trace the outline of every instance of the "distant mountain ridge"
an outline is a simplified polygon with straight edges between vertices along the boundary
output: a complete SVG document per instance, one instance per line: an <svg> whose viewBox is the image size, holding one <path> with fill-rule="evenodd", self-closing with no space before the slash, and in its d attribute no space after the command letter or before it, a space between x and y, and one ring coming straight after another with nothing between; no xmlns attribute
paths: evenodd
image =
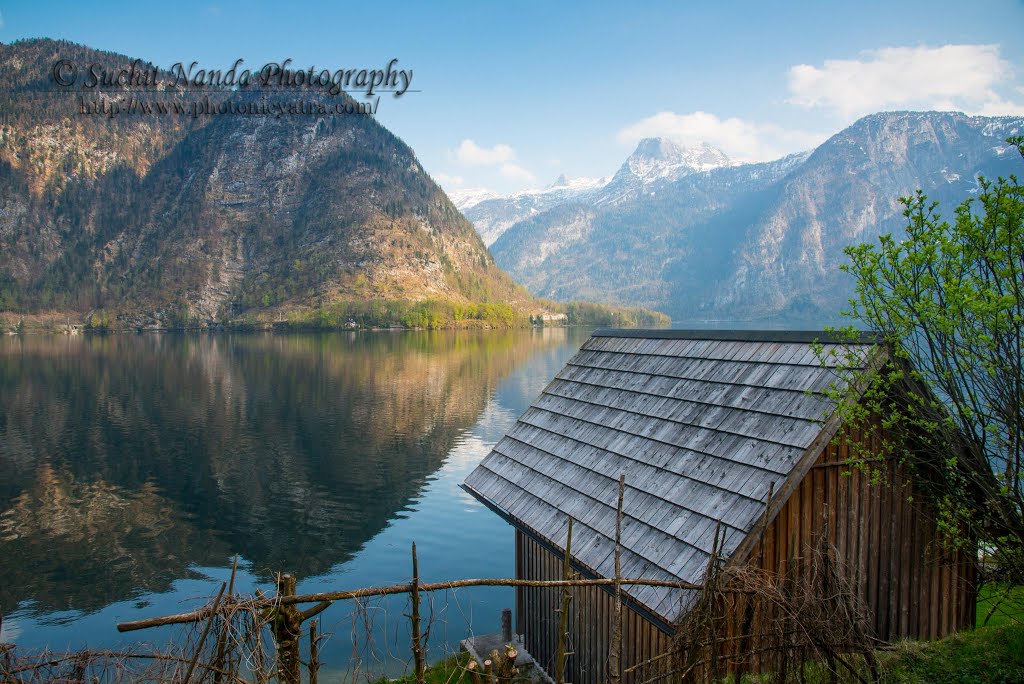
<svg viewBox="0 0 1024 684"><path fill-rule="evenodd" d="M448 194L456 206L472 223L484 242L489 246L506 230L514 224L560 204L586 199L599 191L609 182L607 178L593 179L589 178L569 179L563 174L552 184L543 188L521 191L507 196L484 190L453 191Z"/></svg>
<svg viewBox="0 0 1024 684"><path fill-rule="evenodd" d="M992 177L1022 172L1021 161L1008 151L1003 139L1024 130L1024 117L976 117L944 112L889 112L866 116L813 150L760 164L736 164L709 145L685 151L665 140L644 139L606 186L547 205L508 225L490 247L498 264L536 295L560 300L577 298L658 308L679 321L722 320L801 324L835 322L852 292L852 284L839 270L845 246L903 229L899 198L921 188L951 216L954 205L978 190L977 175ZM491 199L490 212L499 213L501 200ZM472 221L477 212L471 207L464 212Z"/></svg>
<svg viewBox="0 0 1024 684"><path fill-rule="evenodd" d="M640 141L636 149L612 177L569 179L563 174L552 184L543 188L523 191L505 195L477 189L449 192L450 196L458 209L470 220L486 244L490 246L511 226L559 205L575 202L593 203L597 205L618 203L635 197L639 194L691 174L731 165L731 160L720 150L706 143L702 143L694 147L684 147L664 138L647 138Z"/></svg>

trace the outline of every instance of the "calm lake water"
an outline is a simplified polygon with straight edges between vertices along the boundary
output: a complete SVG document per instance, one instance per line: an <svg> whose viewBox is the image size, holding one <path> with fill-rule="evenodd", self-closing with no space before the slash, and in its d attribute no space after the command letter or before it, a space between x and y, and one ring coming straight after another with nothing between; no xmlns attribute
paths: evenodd
<svg viewBox="0 0 1024 684"><path fill-rule="evenodd" d="M37 650L117 646L142 640L158 644L174 638L176 627L118 635L117 622L186 611L205 601L229 577L233 554L239 554L238 590L270 592L275 571L294 572L301 593L405 582L411 576L410 545L416 540L422 581L514 575L513 529L457 487L587 337L588 330L336 333L312 335L141 335L0 338L0 584L1 641ZM431 637L431 655L438 656L468 634L498 631L500 608L514 606L511 589L483 588L433 596L438 622ZM356 616L341 602L322 613L324 630L334 633L323 654L331 667L345 667L352 648L353 624L371 615L378 648L409 658L401 636L405 597L373 602Z"/></svg>

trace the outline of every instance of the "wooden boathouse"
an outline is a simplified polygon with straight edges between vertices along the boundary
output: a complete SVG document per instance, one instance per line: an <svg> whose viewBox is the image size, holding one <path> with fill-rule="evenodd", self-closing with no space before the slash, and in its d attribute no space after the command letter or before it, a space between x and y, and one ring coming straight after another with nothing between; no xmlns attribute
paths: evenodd
<svg viewBox="0 0 1024 684"><path fill-rule="evenodd" d="M515 527L516 576L525 579L560 579L569 518L573 518L572 565L585 578L613 577L615 524L619 474L626 478L621 537L621 577L700 583L712 553L716 528L721 529L720 557L730 566L756 564L777 573L807 554L813 540L826 537L868 616L867 629L874 639L935 638L974 624L976 557L942 550L932 513L902 468L887 461L885 484L878 485L848 463L850 444L880 439L843 424L828 391L837 381L836 364L824 363L811 343L853 352L866 369L885 361L887 350L870 339L845 345L821 332L638 330L597 330L465 481L464 488ZM695 592L675 587L624 586L622 665L624 670L669 651L674 628L693 606ZM605 682L613 597L605 587L591 586L575 590L565 680L574 684ZM560 594L558 589L519 587L516 596L516 628L532 657L552 674L558 633Z"/></svg>

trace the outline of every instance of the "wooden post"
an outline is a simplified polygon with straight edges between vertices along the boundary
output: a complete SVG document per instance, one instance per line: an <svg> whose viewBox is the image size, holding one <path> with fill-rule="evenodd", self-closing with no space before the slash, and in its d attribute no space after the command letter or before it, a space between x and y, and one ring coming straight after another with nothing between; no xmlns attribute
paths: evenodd
<svg viewBox="0 0 1024 684"><path fill-rule="evenodd" d="M469 671L472 684L483 684L479 670L477 660L471 659L465 668Z"/></svg>
<svg viewBox="0 0 1024 684"><path fill-rule="evenodd" d="M511 609L507 608L503 608L501 614L501 628L502 642L506 644L511 643L513 640L511 617Z"/></svg>
<svg viewBox="0 0 1024 684"><path fill-rule="evenodd" d="M279 684L301 684L300 662L300 647L301 625L304 615L292 604L279 604L274 608L273 631L277 648L278 678ZM279 574L277 582L278 599L296 594L297 578L290 574Z"/></svg>
<svg viewBox="0 0 1024 684"><path fill-rule="evenodd" d="M555 684L564 684L564 678L569 609L572 594L569 586L564 586L562 592L562 598L560 614L560 621L557 644L555 670ZM568 530L563 565L563 580L570 580L572 575L571 568L571 547L573 524L571 516L568 521Z"/></svg>
<svg viewBox="0 0 1024 684"><path fill-rule="evenodd" d="M615 537L614 563L615 579L614 590L615 596L612 620L611 642L609 646L608 667L608 684L619 684L621 680L622 619L621 574L621 533L625 475L623 471L620 475L619 481Z"/></svg>
<svg viewBox="0 0 1024 684"><path fill-rule="evenodd" d="M318 684L318 671L320 664L318 654L318 643L319 639L317 633L317 620L313 619L310 623L309 633L310 647L309 680L309 684Z"/></svg>
<svg viewBox="0 0 1024 684"><path fill-rule="evenodd" d="M419 595L419 576L415 541L412 545L412 561L413 575L411 589L411 598L412 608L411 615L412 647L414 659L416 680L417 684L424 684L425 678L425 662L422 644L420 626Z"/></svg>
<svg viewBox="0 0 1024 684"><path fill-rule="evenodd" d="M496 650L492 652L492 659L497 665L497 680L499 684L510 684L518 673L515 663L518 653L514 646L507 643L504 647L504 653L500 653Z"/></svg>

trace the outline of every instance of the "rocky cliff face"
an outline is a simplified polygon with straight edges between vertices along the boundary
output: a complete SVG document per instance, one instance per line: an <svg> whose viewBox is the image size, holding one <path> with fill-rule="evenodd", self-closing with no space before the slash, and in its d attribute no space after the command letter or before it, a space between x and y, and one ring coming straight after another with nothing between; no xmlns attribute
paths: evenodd
<svg viewBox="0 0 1024 684"><path fill-rule="evenodd" d="M1024 129L1024 119L973 117L952 113L895 112L870 115L834 136L814 151L763 164L729 165L723 157L707 156L707 169L676 163L674 155L652 154L662 147L645 140L612 181L590 198L555 206L511 226L490 248L499 264L537 295L561 299L587 297L597 301L648 306L670 313L676 320L730 319L818 325L836 320L853 287L839 270L844 246L903 229L899 198L921 188L951 216L954 205L977 190L977 177L1021 173L1021 163L1004 143L1005 138ZM659 157L669 159L661 171L656 163ZM646 165L634 163L639 155L649 161Z"/></svg>
<svg viewBox="0 0 1024 684"><path fill-rule="evenodd" d="M978 175L993 177L1021 172L1021 160L1003 141L1024 128L1024 119L969 117L960 114L899 112L871 115L832 137L781 183L776 197L762 208L746 232L719 283L715 297L699 303L679 289L674 294L692 309L704 308L746 318L765 310L799 315L801 309L828 314L845 307L853 285L838 269L845 261L844 246L877 239L878 234L903 231L904 222L898 198L922 189L930 198L940 202L942 213L951 218L955 205L978 191Z"/></svg>
<svg viewBox="0 0 1024 684"><path fill-rule="evenodd" d="M315 307L335 301L375 299L526 303L530 297L498 269L474 230L423 170L411 149L367 115L199 116L164 114L81 115L75 97L58 91L47 80L56 59L125 67L132 59L42 39L0 46L0 71L8 85L0 99L0 309L108 310L135 324L167 324L171 319L212 322L245 313ZM208 92L214 101L291 101L294 92ZM177 93L170 97L187 100L197 94ZM127 88L105 97L131 96Z"/></svg>

